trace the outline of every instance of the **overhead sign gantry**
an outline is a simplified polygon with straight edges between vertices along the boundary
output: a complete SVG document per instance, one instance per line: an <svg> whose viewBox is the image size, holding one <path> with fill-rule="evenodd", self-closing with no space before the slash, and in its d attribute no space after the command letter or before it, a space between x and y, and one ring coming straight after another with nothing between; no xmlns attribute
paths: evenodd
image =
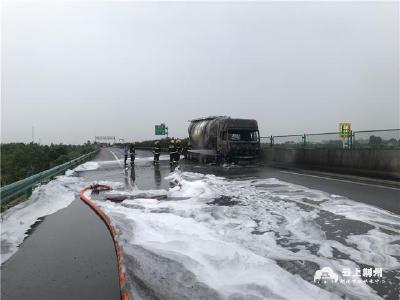
<svg viewBox="0 0 400 300"><path fill-rule="evenodd" d="M116 136L95 136L95 142L102 143L115 143L116 138L114 137Z"/></svg>

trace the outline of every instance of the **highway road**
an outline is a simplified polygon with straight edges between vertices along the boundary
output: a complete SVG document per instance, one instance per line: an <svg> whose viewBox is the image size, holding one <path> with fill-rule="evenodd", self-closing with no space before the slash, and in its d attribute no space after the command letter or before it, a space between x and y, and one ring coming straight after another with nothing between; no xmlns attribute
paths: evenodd
<svg viewBox="0 0 400 300"><path fill-rule="evenodd" d="M32 228L17 252L2 265L2 299L119 299L116 258L111 238L104 224L78 197L79 188L97 181L114 186L114 195L102 193L93 197L119 230L130 291L134 297L146 299L264 299L335 299L344 295L356 299L398 299L400 282L400 189L353 179L340 179L255 165L251 166L214 166L182 161L177 171L169 166L167 156L162 156L159 167L153 165L150 151L138 151L134 168L124 169L120 148L104 148L92 162L92 168L77 170L70 176L80 178L79 184L73 186L75 198L67 207L45 217ZM342 280L351 279L358 282L314 283L314 276L321 267L330 267ZM166 200L136 198L137 191L147 194L168 195ZM122 203L106 202L105 198L118 195L127 198ZM364 269L378 272L382 268L382 277L375 273L374 282L359 281L373 278Z"/></svg>

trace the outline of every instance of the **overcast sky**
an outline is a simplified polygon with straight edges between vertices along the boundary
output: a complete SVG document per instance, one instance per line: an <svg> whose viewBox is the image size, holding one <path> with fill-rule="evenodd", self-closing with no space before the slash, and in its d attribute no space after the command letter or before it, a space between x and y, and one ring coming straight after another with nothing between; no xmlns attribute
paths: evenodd
<svg viewBox="0 0 400 300"><path fill-rule="evenodd" d="M399 128L399 4L395 2L346 3L342 2L266 2L240 3L236 2L202 3L177 2L173 3L101 2L15 3L2 1L2 142L18 141L27 142L31 141L31 127L35 126L35 138L43 143L81 143L98 135L111 135L129 140L154 139L154 124L165 122L169 127L171 136L186 137L189 119L211 115L228 115L234 117L258 119L261 135L324 132L336 131L340 121L350 121L354 130Z"/></svg>

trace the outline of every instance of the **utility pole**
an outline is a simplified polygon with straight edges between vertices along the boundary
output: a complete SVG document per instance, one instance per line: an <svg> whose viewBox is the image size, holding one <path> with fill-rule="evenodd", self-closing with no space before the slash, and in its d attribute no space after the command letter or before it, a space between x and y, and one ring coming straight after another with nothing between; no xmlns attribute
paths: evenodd
<svg viewBox="0 0 400 300"><path fill-rule="evenodd" d="M32 126L32 143L34 143L34 126Z"/></svg>

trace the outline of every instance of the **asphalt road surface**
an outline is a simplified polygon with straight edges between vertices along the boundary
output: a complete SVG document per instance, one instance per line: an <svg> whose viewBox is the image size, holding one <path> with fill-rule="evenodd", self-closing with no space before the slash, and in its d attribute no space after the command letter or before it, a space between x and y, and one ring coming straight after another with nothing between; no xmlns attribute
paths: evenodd
<svg viewBox="0 0 400 300"><path fill-rule="evenodd" d="M20 246L18 251L2 265L1 292L2 299L119 299L119 291L116 260L112 240L104 224L79 198L77 189L76 196L72 204L36 223L29 232L29 236ZM259 165L238 167L234 166L221 167L181 161L179 171L200 174L211 174L224 178L230 182L252 184L256 193L272 193L270 199L295 203L296 207L306 214L318 211L318 216L313 219L328 240L351 246L346 239L350 237L365 234L370 230L375 229L389 237L397 237L391 244L399 244L400 227L396 222L388 223L381 221L378 217L385 218L386 214L400 215L400 189L364 183L357 180L340 180L327 177L270 168ZM99 163L98 168L91 170L75 172L75 176L80 176L85 184L102 181L106 182L121 183L120 190L126 191L167 189L171 187L170 179L165 179L174 169L168 163L168 157L162 154L159 166L152 165L151 153L146 151L137 151L137 157L134 167L124 168L121 148L103 148L93 161ZM384 299L398 299L400 279L398 266L384 274L385 283L367 283ZM312 283L312 277L319 266L314 263L294 259L290 260L283 258L275 260L279 267L293 274L298 274L305 280ZM128 265L128 279L132 280L131 289L147 299L161 299L162 289L158 290L140 279L135 271L130 272ZM340 201L345 198L354 201L354 211L336 212L334 207L313 198L322 196L319 192L325 193ZM274 232L277 245L289 249L295 253L299 251L299 242L291 240L290 236ZM377 212L368 210L366 216L376 213L377 219L355 220L346 216L364 212L366 208L356 203L371 205L377 208ZM188 298L198 298L199 293L203 293L206 298L222 298L214 289L201 286ZM235 197L226 196L211 202L210 207L218 206L235 207ZM335 248L330 257L337 260L344 259L352 260L352 256ZM315 247L304 242L301 246L314 255L321 255ZM357 262L360 268L370 268L381 266L364 263ZM251 234L261 235L267 232L257 228ZM277 183L264 182L261 180L275 178ZM165 288L165 297L170 299L169 291ZM400 261L400 252L392 255ZM143 261L149 259L150 255L143 254ZM133 258L128 255L125 258L128 263ZM178 291L174 297L180 297ZM262 220L255 220L258 225ZM291 190L285 190L289 186Z"/></svg>

